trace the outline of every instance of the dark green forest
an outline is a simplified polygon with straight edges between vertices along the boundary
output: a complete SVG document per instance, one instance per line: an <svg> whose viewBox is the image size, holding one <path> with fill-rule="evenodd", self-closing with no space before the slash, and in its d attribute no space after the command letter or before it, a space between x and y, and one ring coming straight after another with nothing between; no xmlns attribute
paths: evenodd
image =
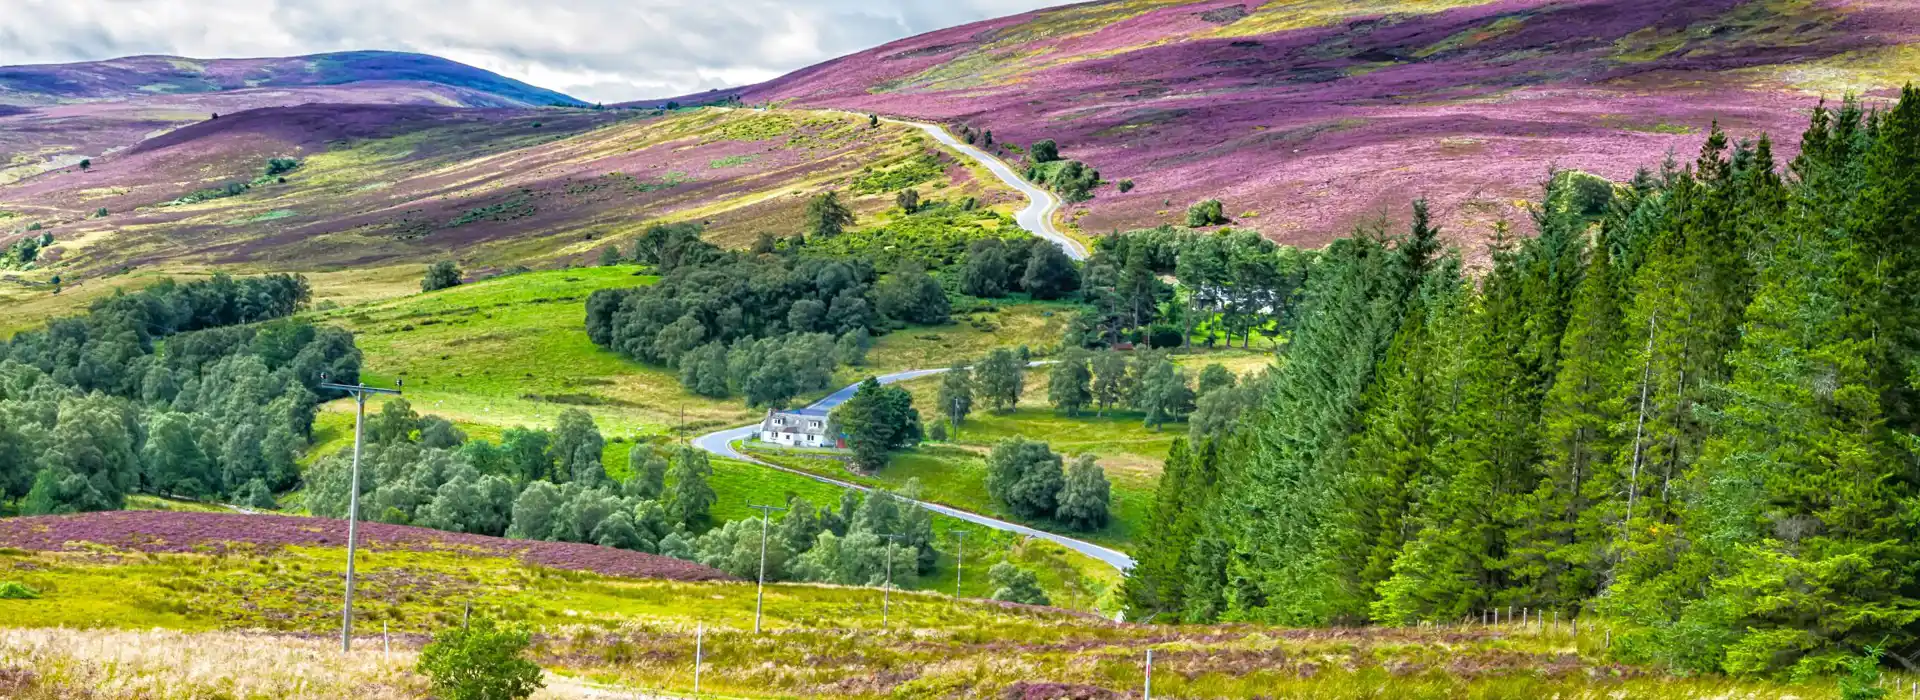
<svg viewBox="0 0 1920 700"><path fill-rule="evenodd" d="M272 508L272 493L292 487L299 478L296 457L307 448L318 403L331 397L318 387L323 375L345 382L357 381L361 357L350 333L286 318L309 299L307 280L294 274L236 278L221 274L206 280L177 284L169 279L134 293L119 293L94 303L87 314L51 320L43 330L23 332L0 344L0 495L24 515L119 509L132 492L192 498L217 498Z"/></svg>
<svg viewBox="0 0 1920 700"><path fill-rule="evenodd" d="M1369 228L1322 252L1301 292L1292 336L1255 407L1229 432L1176 443L1160 485L1146 546L1126 589L1135 612L1167 621L1249 620L1298 625L1450 623L1508 606L1609 620L1620 659L1747 676L1830 672L1872 645L1905 659L1920 650L1920 95L1910 86L1896 106L1868 110L1855 100L1814 110L1798 156L1780 167L1765 134L1737 140L1714 126L1693 163L1669 162L1609 188L1566 173L1553 177L1534 213L1538 237L1494 236L1488 269L1469 275L1417 205L1411 229L1393 236Z"/></svg>

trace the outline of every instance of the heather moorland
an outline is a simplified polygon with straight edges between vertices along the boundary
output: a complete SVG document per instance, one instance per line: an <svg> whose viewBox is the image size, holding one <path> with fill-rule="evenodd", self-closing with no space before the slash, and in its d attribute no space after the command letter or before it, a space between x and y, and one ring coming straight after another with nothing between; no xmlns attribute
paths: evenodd
<svg viewBox="0 0 1920 700"><path fill-rule="evenodd" d="M1686 152L1712 122L1742 133L1769 131L1783 156L1791 156L1810 104L1851 92L1884 99L1920 69L1920 11L1896 0L1713 0L1679 3L1662 0L1440 0L1347 2L1339 0L1110 0L1042 10L919 35L800 70L767 83L679 98L683 101L735 97L746 102L870 111L988 131L1003 153L1018 160L1036 140L1056 140L1063 158L1085 161L1107 182L1064 216L1089 234L1174 222L1191 202L1217 196L1235 220L1284 242L1318 245L1348 232L1353 223L1398 210L1414 197L1427 197L1455 236L1475 240L1495 218L1525 219L1520 207L1553 168L1585 170L1619 182L1671 151Z"/></svg>

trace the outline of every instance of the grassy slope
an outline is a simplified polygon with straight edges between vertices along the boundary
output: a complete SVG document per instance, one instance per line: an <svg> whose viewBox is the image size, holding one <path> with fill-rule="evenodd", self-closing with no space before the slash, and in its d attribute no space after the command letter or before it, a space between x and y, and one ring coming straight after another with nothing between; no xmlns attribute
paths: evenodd
<svg viewBox="0 0 1920 700"><path fill-rule="evenodd" d="M1713 121L1741 135L1773 134L1776 151L1788 157L1814 99L1851 92L1885 94L1910 78L1920 61L1920 12L1900 1L1724 0L1678 3L1637 0L1273 0L1240 4L1181 0L1110 0L1061 6L907 38L734 92L747 101L874 111L993 130L998 143L1024 146L1043 138L1056 139L1065 157L1085 160L1111 182L1132 178L1138 187L1127 194L1103 185L1091 201L1066 207L1062 221L1089 234L1176 221L1187 203L1220 196L1238 220L1291 243L1321 243L1386 210L1400 215L1413 197L1428 196L1452 235L1476 240L1496 218L1526 220L1515 199L1532 195L1549 167L1583 169L1621 181L1667 152L1697 149L1700 135L1644 128L1664 124L1704 130Z"/></svg>
<svg viewBox="0 0 1920 700"><path fill-rule="evenodd" d="M0 240L9 240L29 222L42 222L57 242L35 270L0 272L1 334L70 310L76 302L169 274L295 270L314 278L317 298L345 302L390 297L408 291L387 281L418 274L418 263L454 256L470 269L591 262L606 244L622 245L652 223L700 220L717 243L744 248L761 232L796 232L806 199L822 189L845 189L871 167L884 167L930 152L944 153L945 166L919 187L925 196L947 199L969 196L1009 213L1024 202L982 168L956 159L915 128L889 124L873 130L853 115L787 110L730 110L708 108L665 114L564 111L477 117L466 114L391 127L396 133L317 146L291 141L268 125L233 134L218 132L123 163L102 160L88 173L62 171L0 188L0 209L23 213L0 223ZM296 155L304 161L285 184L265 183L244 194L183 206L155 207L190 190L255 177L269 155ZM894 193L842 194L865 219L890 207ZM48 280L61 274L66 290L56 296ZM92 217L103 206L110 216Z"/></svg>
<svg viewBox="0 0 1920 700"><path fill-rule="evenodd" d="M633 362L590 343L581 324L585 297L595 289L641 285L653 281L633 265L534 272L490 279L449 289L307 314L311 320L352 329L365 356L363 381L382 386L404 376L408 400L420 411L453 419L471 437L497 441L504 428L552 424L561 410L575 406L591 413L609 441L602 461L615 478L627 476L627 453L633 441L673 431L684 405L689 435L750 422L760 415L736 400L717 400L686 393L670 371ZM921 586L951 591L955 575L950 531L966 528L971 577L962 577L967 595L986 596L993 593L984 576L985 566L1004 557L1035 569L1059 604L1086 609L1094 607L1118 580L1116 571L1049 543L1022 543L1011 537L943 517L935 520L945 552ZM981 348L996 336L1036 341L1057 330L1045 307L1015 304L990 315L998 327L1024 329L1014 336L997 336L963 323L891 333L878 341L873 358L906 363L939 347ZM712 484L720 498L713 513L718 521L752 517L748 503L781 503L792 493L820 505L838 504L839 488L745 463L717 460ZM318 418L308 462L352 445L352 402L336 401Z"/></svg>
<svg viewBox="0 0 1920 700"><path fill-rule="evenodd" d="M287 548L278 552L146 555L97 550L62 553L0 552L6 576L40 590L40 599L0 600L0 667L33 669L33 675L6 675L11 694L27 697L91 696L417 697L425 683L408 669L427 632L458 624L463 610L523 623L540 633L530 655L549 672L545 697L623 697L651 690L689 692L696 624L703 627L702 692L740 697L1063 697L1099 697L1140 687L1143 649L1156 649L1154 691L1167 697L1500 698L1545 697L1834 697L1830 683L1783 686L1667 676L1605 662L1602 630L1589 625L1580 635L1519 628L1291 630L1238 626L1167 627L1118 625L1054 611L953 601L944 595L894 592L883 624L878 590L783 584L766 588L766 636L751 634L755 587L749 583L679 583L619 578L522 566L515 561L444 551L377 551L360 560L355 654L326 650L337 627L343 552L332 548ZM381 642L383 630L392 634L391 651Z"/></svg>

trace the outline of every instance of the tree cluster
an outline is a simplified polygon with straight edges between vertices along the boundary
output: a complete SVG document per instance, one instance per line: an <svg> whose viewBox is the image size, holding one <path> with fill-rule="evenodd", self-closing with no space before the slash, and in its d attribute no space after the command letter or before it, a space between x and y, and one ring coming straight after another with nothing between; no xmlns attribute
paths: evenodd
<svg viewBox="0 0 1920 700"><path fill-rule="evenodd" d="M389 400L370 421L362 457L360 516L369 520L494 536L587 543L657 553L675 533L685 542L693 529L706 526L714 496L708 481L711 471L705 453L686 447L663 451L641 442L627 454L629 478L619 483L609 478L601 459L606 442L589 415L577 408L562 412L552 430L513 428L503 433L501 443L469 439L440 416L419 416L404 399ZM317 516L346 517L351 495L351 452L343 451L318 461L307 474L306 506Z"/></svg>
<svg viewBox="0 0 1920 700"><path fill-rule="evenodd" d="M51 232L42 232L38 234L26 236L15 241L0 253L0 268L11 269L28 269L38 258L40 251L51 245L54 239Z"/></svg>
<svg viewBox="0 0 1920 700"><path fill-rule="evenodd" d="M282 319L307 299L306 280L292 276L238 279L218 277L186 284L163 282L132 294L121 294L96 302L89 314L52 320L43 330L25 331L0 344L0 490L29 514L118 509L133 492L193 498L217 498L272 508L274 492L290 488L299 477L295 459L308 444L323 376L354 382L361 358L348 332Z"/></svg>
<svg viewBox="0 0 1920 700"><path fill-rule="evenodd" d="M923 439L920 415L912 405L912 395L902 387L882 385L870 377L860 384L854 395L831 412L831 424L846 436L848 447L852 450L855 466L870 473L887 465L889 452L918 444Z"/></svg>
<svg viewBox="0 0 1920 700"><path fill-rule="evenodd" d="M590 340L636 360L678 368L688 389L715 397L744 392L755 405L780 405L799 393L824 387L836 363L835 338L875 331L886 321L871 300L876 274L864 263L811 258L765 257L674 269L653 286L595 291L587 302L586 326Z"/></svg>
<svg viewBox="0 0 1920 700"><path fill-rule="evenodd" d="M792 497L778 522L769 523L766 557L767 580L795 580L866 586L882 586L890 574L893 586L912 586L919 576L931 572L937 556L933 543L932 512L907 500L920 498L918 480L910 480L900 495L882 490L863 495L851 490L842 492L838 509L823 505L816 507L804 498ZM735 520L702 536L695 549L697 561L745 578L753 578L759 573L761 524L753 520Z"/></svg>
<svg viewBox="0 0 1920 700"><path fill-rule="evenodd" d="M1195 391L1193 378L1163 352L1137 351L1130 355L1112 350L1094 353L1072 347L1049 365L1049 402L1057 410L1074 416L1091 405L1099 415L1121 405L1142 412L1146 426L1157 429L1166 423L1184 420L1195 411L1196 396L1223 387L1232 387L1236 378L1220 364L1209 365L1202 373L1199 394Z"/></svg>
<svg viewBox="0 0 1920 700"><path fill-rule="evenodd" d="M1046 300L1059 299L1079 290L1081 285L1080 271L1057 245L1044 239L1028 238L1014 240L987 238L973 241L967 248L966 263L960 273L959 288L964 294L984 298L1001 298L1012 292L1027 292L1035 299Z"/></svg>
<svg viewBox="0 0 1920 700"><path fill-rule="evenodd" d="M996 444L987 460L987 485L990 495L1004 504L1016 515L1025 518L1051 518L1070 528L1081 530L1097 530L1107 523L1111 491L1110 484L1093 454L1082 454L1069 469L1063 469L1063 459L1045 443L1013 437Z"/></svg>
<svg viewBox="0 0 1920 700"><path fill-rule="evenodd" d="M1177 443L1162 480L1145 548L1126 590L1136 610L1190 620L1233 618L1296 623L1454 621L1498 605L1604 616L1615 622L1614 653L1627 660L1743 675L1836 672L1869 645L1908 657L1920 643L1920 585L1904 573L1920 564L1920 531L1909 514L1920 497L1920 388L1912 368L1920 362L1920 251L1920 90L1909 87L1890 110L1869 112L1854 102L1814 112L1797 158L1781 173L1766 138L1733 143L1716 126L1691 166L1668 165L1606 188L1579 173L1556 173L1533 214L1540 235L1520 242L1496 237L1486 277L1473 285L1418 209L1411 232L1391 240L1372 232L1330 245L1303 294L1301 322L1253 415L1225 436Z"/></svg>
<svg viewBox="0 0 1920 700"><path fill-rule="evenodd" d="M601 457L607 443L588 414L575 408L562 413L551 430L519 427L505 431L499 444L468 438L441 417L417 414L404 399L389 400L368 422L368 444L362 455L360 517L376 521L511 538L587 543L658 554L706 564L747 579L758 575L761 523L747 518L715 525L710 514L717 497L711 485L713 470L707 454L689 446L667 447L637 441L627 452L626 480L609 479ZM919 498L918 480L911 480L902 493L844 491L837 510L792 497L778 522L770 523L766 552L768 580L802 580L858 585L880 585L891 557L894 585L909 585L935 563L931 512L903 500ZM306 506L318 517L345 517L350 502L351 452L343 451L320 460L307 474Z"/></svg>
<svg viewBox="0 0 1920 700"><path fill-rule="evenodd" d="M1314 265L1315 255L1272 243L1251 230L1196 231L1161 227L1100 238L1085 269L1082 295L1091 305L1070 323L1065 340L1067 345L1093 347L1145 342L1155 347L1190 346L1196 333L1209 348L1223 337L1228 346L1237 338L1248 347L1254 333L1277 338L1295 321L1300 291ZM1164 283L1163 275L1177 279L1178 288Z"/></svg>

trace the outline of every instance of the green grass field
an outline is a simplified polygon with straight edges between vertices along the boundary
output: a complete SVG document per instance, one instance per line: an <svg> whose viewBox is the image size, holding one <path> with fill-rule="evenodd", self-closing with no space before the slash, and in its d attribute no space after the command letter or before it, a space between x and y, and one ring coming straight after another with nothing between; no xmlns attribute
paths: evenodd
<svg viewBox="0 0 1920 700"><path fill-rule="evenodd" d="M756 413L735 402L708 399L681 390L676 376L663 369L645 366L593 345L584 331L585 298L597 289L639 286L655 281L635 265L545 271L498 277L441 291L308 314L314 322L339 325L353 331L364 356L363 381L386 387L403 378L408 399L418 410L465 423L504 427L547 423L568 406L586 409L607 434L661 433L680 424L682 408L689 428L720 427L750 421Z"/></svg>

